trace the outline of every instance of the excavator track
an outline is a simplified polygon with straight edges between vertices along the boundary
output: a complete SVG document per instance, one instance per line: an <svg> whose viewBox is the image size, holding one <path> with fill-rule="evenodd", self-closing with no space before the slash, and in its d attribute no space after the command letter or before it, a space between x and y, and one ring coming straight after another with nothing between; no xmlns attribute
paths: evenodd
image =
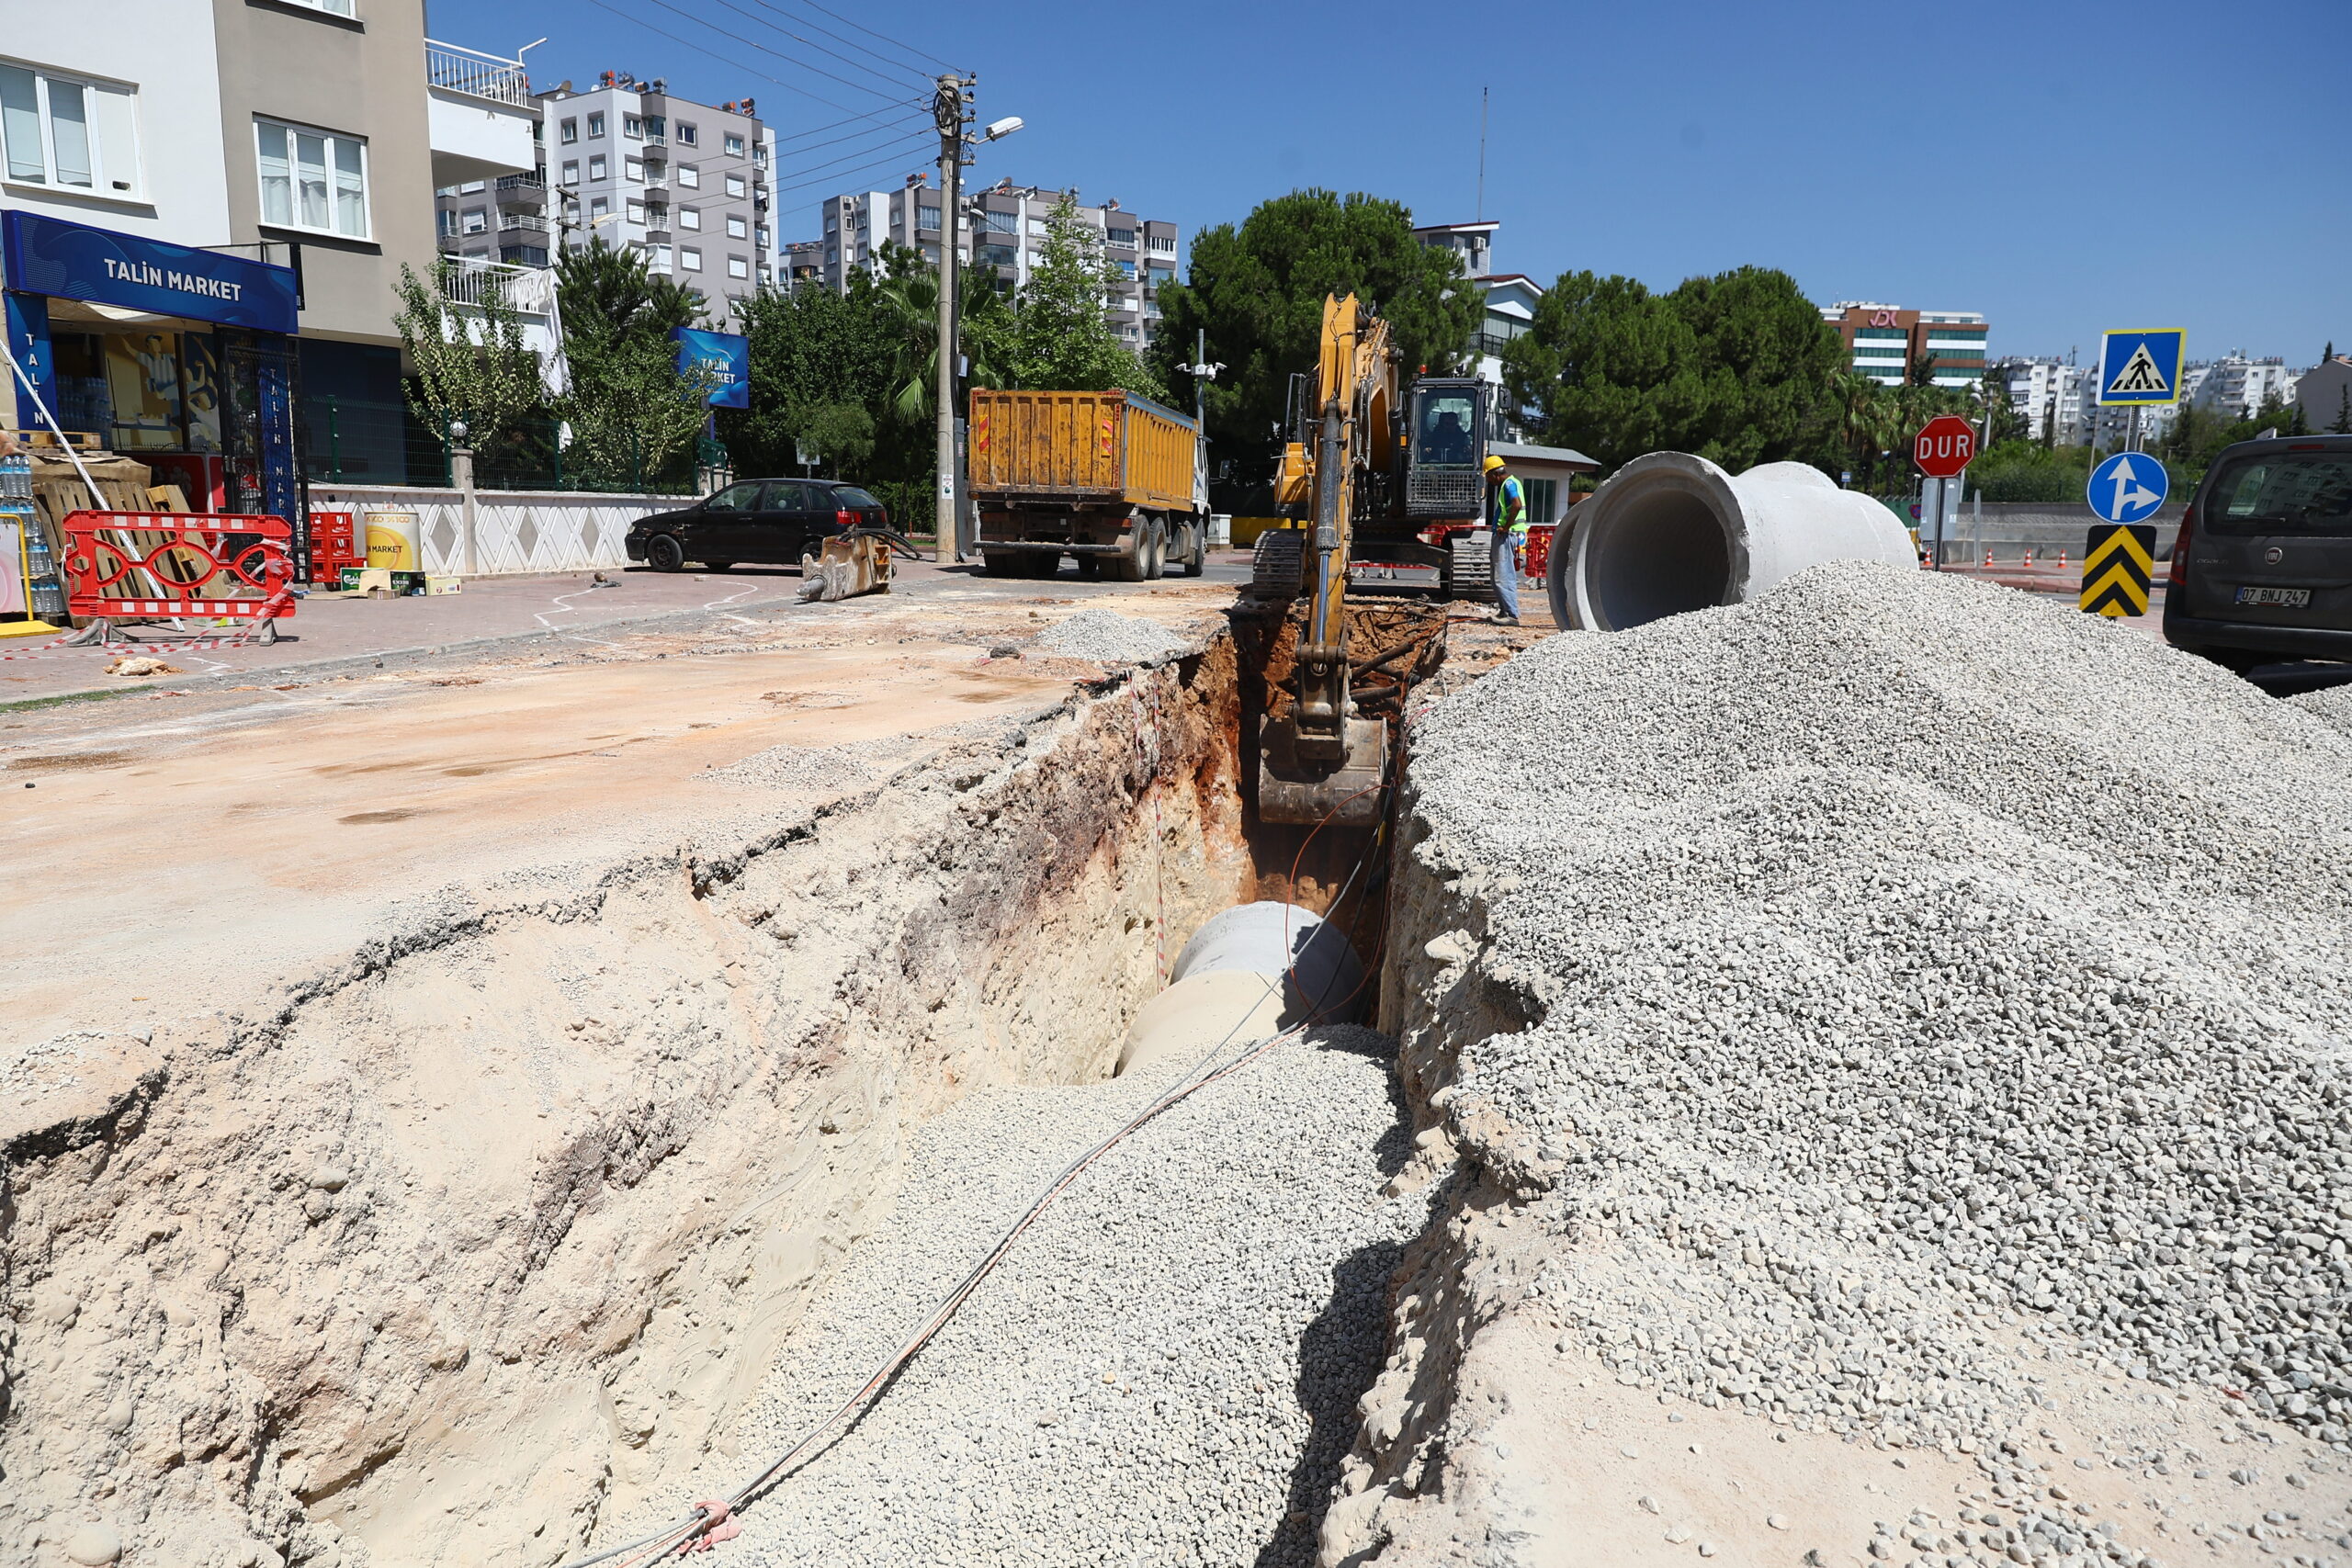
<svg viewBox="0 0 2352 1568"><path fill-rule="evenodd" d="M1254 598L1287 603L1296 599L1304 590L1306 532L1301 528L1269 529L1259 536L1253 553L1253 573L1249 593Z"/></svg>

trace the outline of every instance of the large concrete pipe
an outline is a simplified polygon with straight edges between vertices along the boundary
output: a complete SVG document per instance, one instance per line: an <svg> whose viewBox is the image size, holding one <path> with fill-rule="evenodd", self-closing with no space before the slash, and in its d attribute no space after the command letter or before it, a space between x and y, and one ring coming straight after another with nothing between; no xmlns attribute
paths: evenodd
<svg viewBox="0 0 2352 1568"><path fill-rule="evenodd" d="M1817 468L1791 461L1761 465L1735 477L1707 458L1664 451L1634 458L1571 512L1571 544L1550 556L1547 590L1555 622L1564 628L1621 630L1678 613L1750 600L1811 566L1836 559L1860 559L1913 569L1918 560L1908 536L1889 509L1866 496L1841 489Z"/></svg>
<svg viewBox="0 0 2352 1568"><path fill-rule="evenodd" d="M1170 986L1139 1010L1129 1030L1116 1066L1119 1073L1174 1056L1196 1059L1222 1044L1237 1049L1301 1021L1339 1021L1355 1017L1363 1001L1363 966L1345 936L1327 920L1292 904L1264 901L1227 908L1205 922L1187 943L1170 971Z"/></svg>

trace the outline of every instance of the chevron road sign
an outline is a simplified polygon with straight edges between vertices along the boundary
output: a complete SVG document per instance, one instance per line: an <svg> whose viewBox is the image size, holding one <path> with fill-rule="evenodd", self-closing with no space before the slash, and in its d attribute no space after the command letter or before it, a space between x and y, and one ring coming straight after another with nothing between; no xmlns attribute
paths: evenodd
<svg viewBox="0 0 2352 1568"><path fill-rule="evenodd" d="M2082 611L2108 616L2140 615L2147 614L2154 568L2155 528L2142 525L2107 525L2090 528L2085 556L2079 604Z"/></svg>

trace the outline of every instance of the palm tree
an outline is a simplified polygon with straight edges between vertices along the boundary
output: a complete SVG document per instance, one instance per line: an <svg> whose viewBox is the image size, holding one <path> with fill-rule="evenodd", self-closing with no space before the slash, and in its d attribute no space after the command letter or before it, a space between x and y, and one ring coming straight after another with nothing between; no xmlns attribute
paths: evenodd
<svg viewBox="0 0 2352 1568"><path fill-rule="evenodd" d="M876 288L876 298L894 345L886 404L893 419L919 426L934 417L938 367L937 333L939 282L935 267L917 262L896 267ZM992 387L1000 384L990 350L994 333L978 328L989 316L997 300L983 280L966 299L961 326L962 348L968 364L962 380L966 386Z"/></svg>

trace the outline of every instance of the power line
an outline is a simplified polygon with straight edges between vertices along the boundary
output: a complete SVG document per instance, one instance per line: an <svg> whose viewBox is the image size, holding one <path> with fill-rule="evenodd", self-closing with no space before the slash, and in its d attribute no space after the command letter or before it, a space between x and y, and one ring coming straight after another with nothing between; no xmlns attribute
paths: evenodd
<svg viewBox="0 0 2352 1568"><path fill-rule="evenodd" d="M754 0L762 8L808 27L813 30L867 55L890 70L909 73L923 80L928 85L930 73L916 67L890 59L813 23L793 17L791 13L766 0ZM880 75L874 67L851 59L821 45L817 44L787 28L753 17L763 25L808 45L854 68ZM729 9L741 9L730 5Z"/></svg>
<svg viewBox="0 0 2352 1568"><path fill-rule="evenodd" d="M918 139L894 152L854 168L820 175L814 178L800 181L792 186L779 186L774 194L780 196L787 191L802 189L811 186L831 183L865 170L904 161L905 155L922 147L925 139Z"/></svg>
<svg viewBox="0 0 2352 1568"><path fill-rule="evenodd" d="M872 127L867 130L854 131L828 141L815 143L811 146L797 149L796 156L810 152L868 134ZM919 123L918 117L910 116L899 120L889 122L884 129L895 129L900 126ZM837 126L819 127L819 130L835 129ZM810 135L819 134L818 130L813 130L803 135ZM781 162L781 153L779 150L779 162ZM778 142L780 151L782 144Z"/></svg>
<svg viewBox="0 0 2352 1568"><path fill-rule="evenodd" d="M832 18L928 62L943 71L952 71L956 69L938 57L864 26L828 8L815 0L801 0L802 4Z"/></svg>
<svg viewBox="0 0 2352 1568"><path fill-rule="evenodd" d="M826 171L849 163L874 158L881 154L886 145L885 141L875 141L831 159L787 168L778 165L774 176L781 188L798 188L798 183L806 178L820 175ZM916 139L917 133L911 133L902 129L895 129L895 139L886 144L892 147L901 146ZM787 181L797 182L787 187L782 184Z"/></svg>
<svg viewBox="0 0 2352 1568"><path fill-rule="evenodd" d="M667 0L651 0L654 4L739 43L858 91L891 101L897 101L890 94L813 65L775 50L685 10ZM726 0L718 0L719 4L739 14L750 16Z"/></svg>
<svg viewBox="0 0 2352 1568"><path fill-rule="evenodd" d="M588 0L594 5L660 36L785 89L842 111L854 118L870 118L858 116L857 112L813 92L743 65L741 62L651 24L637 15L622 9L609 0Z"/></svg>

